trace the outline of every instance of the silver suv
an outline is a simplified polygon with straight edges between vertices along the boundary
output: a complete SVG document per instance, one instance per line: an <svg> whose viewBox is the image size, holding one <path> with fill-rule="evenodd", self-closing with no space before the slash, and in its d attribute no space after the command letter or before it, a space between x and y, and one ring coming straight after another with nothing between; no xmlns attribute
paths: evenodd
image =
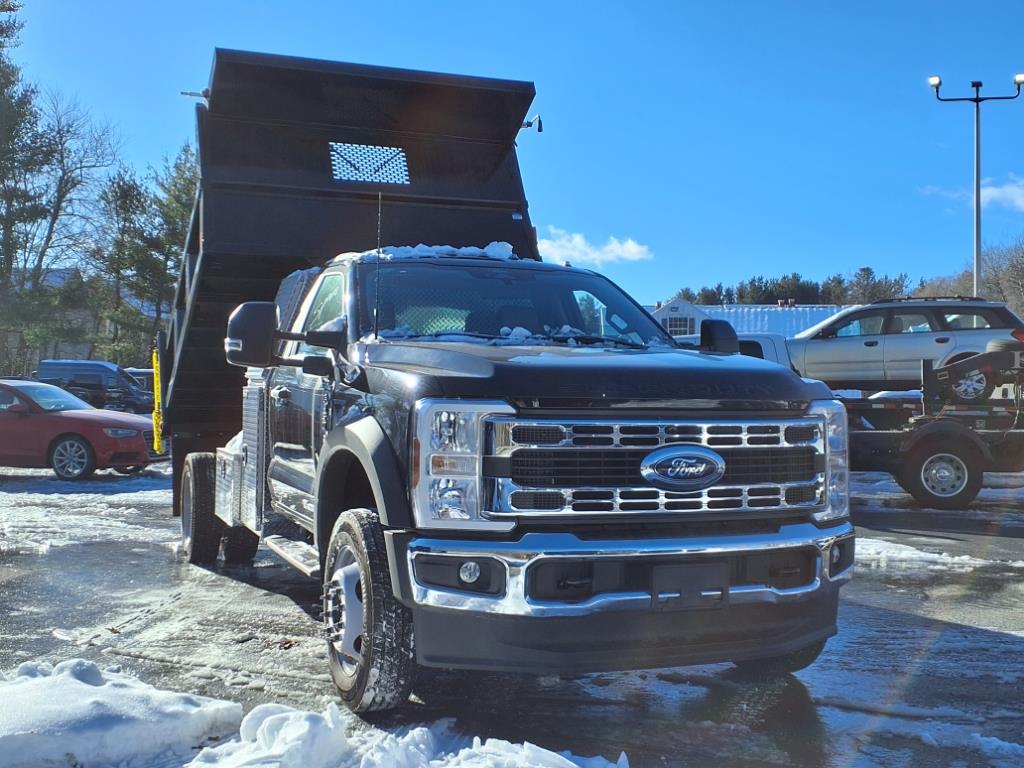
<svg viewBox="0 0 1024 768"><path fill-rule="evenodd" d="M786 341L794 368L803 376L824 381L834 388L881 389L912 389L920 386L921 360L931 360L937 366L959 361L985 351L992 342L995 348L1010 345L1024 347L1024 322L1003 304L974 298L943 297L887 300L845 309ZM981 372L975 372L956 383L954 390L958 399L965 403L990 397L995 384Z"/></svg>

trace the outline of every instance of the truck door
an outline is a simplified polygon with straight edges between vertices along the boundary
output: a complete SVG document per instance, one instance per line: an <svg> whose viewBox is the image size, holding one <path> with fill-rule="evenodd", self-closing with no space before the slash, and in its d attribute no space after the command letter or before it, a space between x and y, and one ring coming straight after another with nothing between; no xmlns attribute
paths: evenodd
<svg viewBox="0 0 1024 768"><path fill-rule="evenodd" d="M804 365L806 377L823 380L833 386L845 386L860 387L864 385L882 381L884 377L883 364L884 341L883 326L887 311L879 309L860 312L845 316L834 325L825 328L814 338L808 340Z"/></svg>
<svg viewBox="0 0 1024 768"><path fill-rule="evenodd" d="M913 385L920 381L922 358L935 362L943 358L951 346L951 333L942 330L930 310L918 308L892 311L886 326L884 357L886 380L898 384L902 383Z"/></svg>
<svg viewBox="0 0 1024 768"><path fill-rule="evenodd" d="M39 436L39 414L32 411L25 399L17 396L13 391L0 387L0 466L41 465L45 458L44 451L38 450Z"/></svg>
<svg viewBox="0 0 1024 768"><path fill-rule="evenodd" d="M320 377L307 375L297 366L280 366L274 371L269 383L271 454L268 479L272 499L279 510L306 524L312 524L315 510L315 457L321 441L319 420L322 416L323 382ZM340 272L331 272L322 276L312 289L297 318L293 330L305 331L322 328L343 315L344 278ZM307 355L328 354L327 350L298 342L291 342L285 348L284 357L299 359Z"/></svg>

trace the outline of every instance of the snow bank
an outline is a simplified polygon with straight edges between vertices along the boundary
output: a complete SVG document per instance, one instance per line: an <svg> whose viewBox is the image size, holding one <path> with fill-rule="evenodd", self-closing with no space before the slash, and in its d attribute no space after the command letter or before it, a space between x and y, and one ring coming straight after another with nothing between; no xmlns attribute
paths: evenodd
<svg viewBox="0 0 1024 768"><path fill-rule="evenodd" d="M237 740L205 748L187 767L250 768L269 766L284 768L335 768L357 764L363 768L534 768L629 768L624 754L615 765L601 758L580 758L567 753L559 754L529 743L513 744L503 740L474 738L470 744L453 733L446 721L427 727L417 727L400 734L374 729L347 729L352 716L343 713L332 703L321 715L276 704L264 704L253 709L242 722Z"/></svg>
<svg viewBox="0 0 1024 768"><path fill-rule="evenodd" d="M856 560L858 565L881 568L892 567L924 567L933 569L970 570L980 567L997 565L1014 568L1024 568L1024 561L994 561L981 559L966 555L955 555L922 551L911 546L874 538L858 537L856 545Z"/></svg>
<svg viewBox="0 0 1024 768"><path fill-rule="evenodd" d="M393 733L369 726L331 703L320 715L278 704L261 704L243 718L240 704L199 696L160 690L114 668L103 670L88 660L76 659L53 665L37 662L24 663L9 677L0 675L0 767L5 768L45 768L117 765L121 768L144 768L187 764L191 768L337 768L358 765L362 768L610 768L629 768L624 754L614 765L602 758L582 758L528 744L514 744L498 739L467 738L454 731L450 720ZM196 754L195 749L226 737L232 737Z"/></svg>
<svg viewBox="0 0 1024 768"><path fill-rule="evenodd" d="M1024 568L1024 560L985 560L969 555L951 555L944 552L928 552L903 544L898 544L881 539L871 539L857 537L857 564L872 567L911 567L922 566L939 569L970 570L984 566L1000 565L1013 568Z"/></svg>
<svg viewBox="0 0 1024 768"><path fill-rule="evenodd" d="M241 705L200 696L161 691L113 668L104 671L88 660L76 659L53 665L34 662L22 664L14 675L0 680L0 763L6 768L58 766L90 766L128 761L143 765L171 750L184 756L208 738L233 734L242 718Z"/></svg>

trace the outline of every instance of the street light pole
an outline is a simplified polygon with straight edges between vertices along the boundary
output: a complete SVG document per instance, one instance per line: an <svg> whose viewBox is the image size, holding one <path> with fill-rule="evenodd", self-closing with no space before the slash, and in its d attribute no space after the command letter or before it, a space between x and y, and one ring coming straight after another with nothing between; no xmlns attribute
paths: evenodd
<svg viewBox="0 0 1024 768"><path fill-rule="evenodd" d="M981 297L981 253L982 249L981 212L981 103L980 90L982 86L981 82L977 81L972 83L976 95L974 103L975 120L974 131L974 236L973 271L973 289L972 296ZM938 89L935 93L938 97Z"/></svg>
<svg viewBox="0 0 1024 768"><path fill-rule="evenodd" d="M937 100L944 102L973 102L975 111L974 134L974 241L973 268L973 296L980 296L982 238L981 219L981 104L986 101L1003 101L1014 100L1020 96L1024 85L1024 74L1018 74L1014 76L1015 94L1007 96L981 96L982 81L972 81L971 86L975 91L975 95L971 97L948 98L941 95L940 91L942 83L941 77L933 76L928 79L929 85L934 89Z"/></svg>

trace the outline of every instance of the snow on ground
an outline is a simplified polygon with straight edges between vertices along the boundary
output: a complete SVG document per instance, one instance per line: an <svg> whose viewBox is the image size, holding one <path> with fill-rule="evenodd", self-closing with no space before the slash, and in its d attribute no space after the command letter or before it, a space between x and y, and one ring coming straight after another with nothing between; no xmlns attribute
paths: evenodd
<svg viewBox="0 0 1024 768"><path fill-rule="evenodd" d="M88 480L70 482L58 480L50 470L4 469L0 479L0 555L43 553L51 546L61 546L84 541L130 540L152 527L146 524L145 510L167 505L171 482L170 462L150 466L133 477L123 477L111 471L99 472ZM71 510L76 513L76 526L61 525L61 514ZM162 537L170 543L175 540L164 533ZM158 531L153 531L154 538L162 534Z"/></svg>
<svg viewBox="0 0 1024 768"><path fill-rule="evenodd" d="M1024 568L1024 561L995 561L982 559L966 555L953 555L943 552L927 552L908 545L885 540L859 536L856 542L856 561L858 568L879 569L896 569L922 567L935 570L948 569L960 571L972 570L976 568L997 565L1014 568Z"/></svg>
<svg viewBox="0 0 1024 768"><path fill-rule="evenodd" d="M185 762L194 747L209 739L229 736L237 730L243 714L241 705L193 695L161 691L113 668L104 671L91 661L76 659L53 665L30 662L21 665L13 675L0 681L0 764L6 768L42 768L46 766L90 766L130 761L134 765L151 765L155 759L171 764Z"/></svg>
<svg viewBox="0 0 1024 768"><path fill-rule="evenodd" d="M54 665L32 662L22 664L13 675L0 678L0 765L4 768L39 768L100 765L220 767L340 768L344 766L414 768L422 766L492 768L601 768L614 765L601 758L578 758L568 753L558 754L528 743L514 744L498 739L467 739L455 732L450 721L404 729L396 733L370 727L353 728L356 718L331 703L323 713L306 712L278 704L261 704L243 718L241 705L206 697L160 690L112 667L104 671L91 661L75 659ZM617 767L629 766L625 756L620 756Z"/></svg>

